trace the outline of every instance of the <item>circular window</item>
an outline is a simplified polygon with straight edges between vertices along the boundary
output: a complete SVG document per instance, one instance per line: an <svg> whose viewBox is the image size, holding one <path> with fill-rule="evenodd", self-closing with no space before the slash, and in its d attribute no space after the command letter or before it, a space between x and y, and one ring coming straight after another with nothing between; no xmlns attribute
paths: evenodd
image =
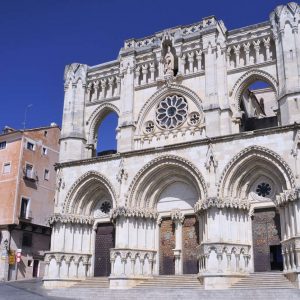
<svg viewBox="0 0 300 300"><path fill-rule="evenodd" d="M104 201L101 205L100 209L101 211L102 212L106 214L110 211L111 207L111 203L107 201Z"/></svg>
<svg viewBox="0 0 300 300"><path fill-rule="evenodd" d="M166 129L172 129L177 127L183 123L186 119L187 115L188 107L186 100L182 97L177 95L172 95L174 96L169 96L167 97L158 104L156 111L156 120L159 126Z"/></svg>
<svg viewBox="0 0 300 300"><path fill-rule="evenodd" d="M270 184L266 183L263 182L263 183L258 184L257 188L256 189L256 193L260 196L264 197L269 196L271 191L271 187Z"/></svg>

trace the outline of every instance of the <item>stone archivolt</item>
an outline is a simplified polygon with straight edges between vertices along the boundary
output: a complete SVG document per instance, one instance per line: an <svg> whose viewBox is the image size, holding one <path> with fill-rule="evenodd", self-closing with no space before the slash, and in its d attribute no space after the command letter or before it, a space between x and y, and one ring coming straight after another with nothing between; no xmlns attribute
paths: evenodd
<svg viewBox="0 0 300 300"><path fill-rule="evenodd" d="M185 174L185 173L189 174L190 179L198 192L199 196L204 197L207 195L206 185L203 177L199 170L195 167L192 163L185 159L174 155L164 155L153 160L146 164L136 175L132 181L130 185L128 190L126 202L126 206L152 207L154 204L153 202L149 203L144 203L146 199L140 199L138 194L144 191L141 184L146 184L147 181L155 171L160 170L160 173L163 168L167 170L174 168L178 170L177 174Z"/></svg>
<svg viewBox="0 0 300 300"><path fill-rule="evenodd" d="M248 147L236 154L226 166L223 171L219 181L218 188L218 195L221 197L226 197L230 191L230 183L234 177L237 173L240 167L245 166L245 161L249 161L255 158L256 160L261 159L266 162L277 176L281 176L282 180L281 182L283 189L291 188L295 186L295 179L293 173L291 169L288 165L278 154L271 150L267 148L260 146L254 145ZM256 165L260 166L256 162L255 166Z"/></svg>
<svg viewBox="0 0 300 300"><path fill-rule="evenodd" d="M74 205L76 204L73 203L78 197L78 193L79 191L84 192L84 191L88 192L88 191L85 187L89 181L90 182L97 182L99 186L100 185L104 185L103 186L106 191L111 197L114 204L115 206L116 204L116 199L117 199L115 190L114 188L107 178L98 172L93 171L89 171L80 177L74 182L69 191L65 199L63 212L70 212L71 209L74 209ZM72 202L73 204L71 205Z"/></svg>

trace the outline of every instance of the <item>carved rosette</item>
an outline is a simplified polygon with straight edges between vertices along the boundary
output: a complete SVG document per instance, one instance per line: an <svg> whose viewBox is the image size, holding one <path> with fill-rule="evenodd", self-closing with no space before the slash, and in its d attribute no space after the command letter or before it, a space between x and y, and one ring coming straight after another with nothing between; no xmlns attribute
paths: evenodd
<svg viewBox="0 0 300 300"><path fill-rule="evenodd" d="M62 223L67 224L65 223L81 224L85 224L92 225L94 222L94 218L89 216L80 215L70 214L62 214L56 213L49 217L48 222L49 225L52 225L56 223Z"/></svg>
<svg viewBox="0 0 300 300"><path fill-rule="evenodd" d="M215 207L220 209L227 208L240 209L244 210L248 210L250 209L250 205L248 200L246 199L240 199L229 197L223 199L221 198L215 197L211 197L203 200L200 200L195 204L194 209L196 213L199 212L206 210L210 208Z"/></svg>
<svg viewBox="0 0 300 300"><path fill-rule="evenodd" d="M133 208L121 206L111 210L110 217L112 220L116 219L120 217L133 218L138 218L153 219L157 219L158 215L157 211L155 210L144 208Z"/></svg>

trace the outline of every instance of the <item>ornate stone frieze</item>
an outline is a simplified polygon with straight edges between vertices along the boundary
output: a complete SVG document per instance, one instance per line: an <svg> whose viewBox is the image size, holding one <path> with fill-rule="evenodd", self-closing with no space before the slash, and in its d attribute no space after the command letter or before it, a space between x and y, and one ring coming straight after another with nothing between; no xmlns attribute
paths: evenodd
<svg viewBox="0 0 300 300"><path fill-rule="evenodd" d="M110 255L111 261L115 260L119 255L121 258L122 259L127 259L128 257L134 259L138 257L142 260L143 260L147 258L151 260L155 260L155 258L157 251L153 250L146 250L123 248L115 248L110 250Z"/></svg>
<svg viewBox="0 0 300 300"><path fill-rule="evenodd" d="M275 204L278 206L284 206L286 203L295 201L300 199L300 189L296 188L294 189L286 190L281 193L280 194L276 196Z"/></svg>
<svg viewBox="0 0 300 300"><path fill-rule="evenodd" d="M195 212L198 212L206 210L213 207L220 208L220 209L225 208L232 208L239 209L248 210L250 209L250 205L247 199L239 199L231 197L227 197L223 199L222 198L214 197L210 197L205 199L204 199L197 202L194 207Z"/></svg>
<svg viewBox="0 0 300 300"><path fill-rule="evenodd" d="M45 263L48 264L50 263L51 259L56 259L54 260L58 263L62 263L60 262L65 261L67 264L73 261L78 264L81 260L83 263L84 264L90 264L91 262L91 257L92 255L88 253L83 253L55 252L47 252L45 255Z"/></svg>
<svg viewBox="0 0 300 300"><path fill-rule="evenodd" d="M249 255L249 253L251 246L247 244L241 244L221 243L214 243L212 244L204 244L197 247L197 253L198 257L205 255L209 255L212 251L214 251L218 254L226 253L227 254L231 253Z"/></svg>
<svg viewBox="0 0 300 300"><path fill-rule="evenodd" d="M62 214L56 213L49 217L48 221L49 225L53 225L55 223L68 223L87 224L92 225L94 222L94 218L89 216L80 215L70 214Z"/></svg>
<svg viewBox="0 0 300 300"><path fill-rule="evenodd" d="M111 219L116 219L120 217L135 218L141 218L156 219L158 216L158 214L156 210L149 209L145 208L133 208L121 206L120 206L113 209L110 214Z"/></svg>

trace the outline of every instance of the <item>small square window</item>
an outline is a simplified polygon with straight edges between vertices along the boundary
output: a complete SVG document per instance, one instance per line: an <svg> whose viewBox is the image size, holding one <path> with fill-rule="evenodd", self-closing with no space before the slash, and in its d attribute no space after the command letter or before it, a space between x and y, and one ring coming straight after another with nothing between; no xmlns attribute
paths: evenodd
<svg viewBox="0 0 300 300"><path fill-rule="evenodd" d="M7 148L6 147L6 141L2 141L4 142L0 142L0 150Z"/></svg>
<svg viewBox="0 0 300 300"><path fill-rule="evenodd" d="M48 131L44 131L44 137L46 137L48 133Z"/></svg>
<svg viewBox="0 0 300 300"><path fill-rule="evenodd" d="M48 182L50 175L50 173L48 169L45 169L44 174L44 180L47 180Z"/></svg>
<svg viewBox="0 0 300 300"><path fill-rule="evenodd" d="M33 151L34 151L34 144L30 142L27 142L27 149Z"/></svg>
<svg viewBox="0 0 300 300"><path fill-rule="evenodd" d="M26 164L25 171L25 176L28 178L32 178L33 176L33 166L29 164Z"/></svg>
<svg viewBox="0 0 300 300"><path fill-rule="evenodd" d="M3 174L7 174L11 172L11 164L9 161L8 163L4 163L3 168Z"/></svg>
<svg viewBox="0 0 300 300"><path fill-rule="evenodd" d="M42 153L43 155L47 155L47 150L49 150L45 147L42 147Z"/></svg>
<svg viewBox="0 0 300 300"><path fill-rule="evenodd" d="M29 267L32 267L33 265L33 261L29 259L27 263L28 268Z"/></svg>

